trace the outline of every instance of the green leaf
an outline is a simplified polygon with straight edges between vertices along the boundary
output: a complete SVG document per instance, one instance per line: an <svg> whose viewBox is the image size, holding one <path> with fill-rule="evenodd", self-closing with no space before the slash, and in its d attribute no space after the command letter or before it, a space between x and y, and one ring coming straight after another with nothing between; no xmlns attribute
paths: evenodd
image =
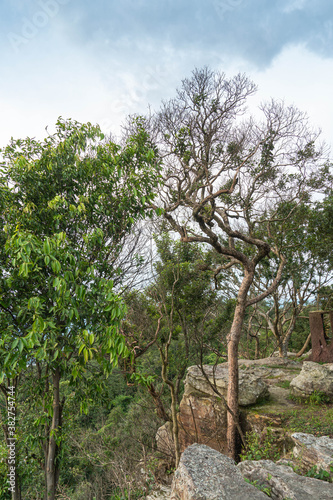
<svg viewBox="0 0 333 500"><path fill-rule="evenodd" d="M17 337L13 342L11 348L14 349L15 349L18 344L19 340Z"/></svg>
<svg viewBox="0 0 333 500"><path fill-rule="evenodd" d="M79 348L78 353L80 355L82 351L85 347L85 344L81 344Z"/></svg>
<svg viewBox="0 0 333 500"><path fill-rule="evenodd" d="M84 359L86 364L88 361L89 357L89 353L87 349L85 348L84 347L83 353Z"/></svg>
<svg viewBox="0 0 333 500"><path fill-rule="evenodd" d="M46 256L47 254L47 257L50 253L50 245L49 240L47 237L46 240L44 242L43 246L43 250Z"/></svg>

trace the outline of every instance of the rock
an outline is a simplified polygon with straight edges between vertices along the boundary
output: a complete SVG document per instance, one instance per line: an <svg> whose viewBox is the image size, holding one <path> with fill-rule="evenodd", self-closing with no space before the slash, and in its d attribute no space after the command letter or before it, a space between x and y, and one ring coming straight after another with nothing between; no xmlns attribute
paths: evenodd
<svg viewBox="0 0 333 500"><path fill-rule="evenodd" d="M255 413L247 413L243 416L242 423L242 428L245 433L254 433L258 436L259 445L265 446L265 441L268 435L270 443L274 443L275 450L281 455L285 455L292 450L294 443L290 435L283 426L282 420L279 416L273 415L262 415Z"/></svg>
<svg viewBox="0 0 333 500"><path fill-rule="evenodd" d="M280 358L280 354L279 351L274 351L272 355L270 356L276 358ZM297 353L288 351L286 354L287 357L295 357Z"/></svg>
<svg viewBox="0 0 333 500"><path fill-rule="evenodd" d="M226 436L227 414L223 401L214 392L201 372L200 368L194 366L189 368L185 382L185 390L181 402L178 416L180 449L184 451L186 447L194 443L205 444L223 453L227 453ZM269 394L270 400L278 404L277 415L281 405L280 399L283 399L283 405L293 406L294 403L287 399L290 389L283 389L277 386L277 382L290 381L301 368L300 364L293 361L280 358L268 358L257 360L239 360L240 385L241 423L245 432L253 430L262 418L247 416L250 406L259 402ZM170 456L170 451L173 447L173 441L171 435L171 427L169 423L159 429L157 437L157 448L166 456ZM228 364L224 363L216 367L215 376L217 388L226 396L228 377ZM264 422L260 422L261 431L268 425L281 428L281 422L269 422L275 418L267 417ZM210 365L204 367L210 380L214 381L214 367ZM283 451L289 447L288 443L284 443L284 433L282 428L281 435L281 450ZM283 398L279 393L283 392Z"/></svg>
<svg viewBox="0 0 333 500"><path fill-rule="evenodd" d="M194 443L200 443L205 444L225 454L227 447L226 441L227 413L224 403L215 393L203 375L199 367L193 366L188 369L185 384L185 390L181 403L178 417L179 425L179 439L182 452L188 446ZM268 387L259 374L249 366L244 369L240 369L239 398L240 405L244 406L256 403L256 402L268 396ZM215 371L213 366L209 365L203 367L210 381L214 384L214 377L219 392L225 397L227 396L228 374L228 366L226 363L217 366ZM268 371L260 367L259 371Z"/></svg>
<svg viewBox="0 0 333 500"><path fill-rule="evenodd" d="M258 461L245 461L238 464L238 468L244 477L251 481L257 481L257 485L268 489L270 496L273 500L283 500L287 499L294 500L333 500L333 484L327 482L312 478L300 476L293 472L292 468L284 465L278 465L269 460L260 460Z"/></svg>
<svg viewBox="0 0 333 500"><path fill-rule="evenodd" d="M324 394L333 400L333 363L328 363L323 365L310 361L304 361L301 373L291 381L290 387L292 395L303 398L308 397L316 391Z"/></svg>
<svg viewBox="0 0 333 500"><path fill-rule="evenodd" d="M333 439L331 439L327 436L317 437L311 434L299 433L295 433L291 436L295 445L293 450L293 454L296 459L299 459L301 467L306 472L314 466L316 466L318 471L321 469L326 471L332 474L331 465L333 465Z"/></svg>
<svg viewBox="0 0 333 500"><path fill-rule="evenodd" d="M156 438L157 449L167 457L173 458L175 454L174 451L174 442L172 434L172 422L167 422L158 429L156 435L155 440Z"/></svg>
<svg viewBox="0 0 333 500"><path fill-rule="evenodd" d="M242 407L254 404L259 400L268 396L268 390L267 385L262 379L260 375L254 369L240 370L239 371L239 403ZM187 375L185 382L185 396L197 392L216 397L215 393L203 375L199 367L193 366L188 368ZM228 377L228 364L224 363L216 366L206 365L202 366L210 382L213 384L215 380L217 389L225 398L227 397Z"/></svg>
<svg viewBox="0 0 333 500"><path fill-rule="evenodd" d="M180 404L180 411L178 416L179 426L179 438L181 451L185 451L186 447L194 443L200 443L205 444L223 453L227 450L226 440L227 418L227 413L223 403L215 397L200 397L195 394L185 394Z"/></svg>
<svg viewBox="0 0 333 500"><path fill-rule="evenodd" d="M267 496L252 485L245 482L241 474L233 460L204 445L195 444L188 447L182 455L179 466L174 475L171 494L171 500L238 500L242 499L247 500L267 500Z"/></svg>
<svg viewBox="0 0 333 500"><path fill-rule="evenodd" d="M157 489L153 490L147 497L146 495L146 500L165 500L170 499L171 491L171 489L165 486L161 485L159 485Z"/></svg>

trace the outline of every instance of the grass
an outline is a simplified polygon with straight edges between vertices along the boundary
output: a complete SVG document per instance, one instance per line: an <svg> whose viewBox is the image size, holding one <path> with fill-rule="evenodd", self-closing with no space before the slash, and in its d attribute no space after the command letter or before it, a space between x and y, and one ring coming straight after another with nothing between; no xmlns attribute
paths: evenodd
<svg viewBox="0 0 333 500"><path fill-rule="evenodd" d="M300 407L292 410L287 410L280 414L282 421L283 427L290 432L303 432L312 434L316 436L320 436L327 435L331 438L333 438L333 405L309 406L300 405Z"/></svg>
<svg viewBox="0 0 333 500"><path fill-rule="evenodd" d="M284 380L286 381L281 381L276 384L278 386L282 388L289 389L291 381L290 381Z"/></svg>
<svg viewBox="0 0 333 500"><path fill-rule="evenodd" d="M331 398L326 394L322 392L318 391L315 390L312 394L307 397L301 397L290 394L288 397L291 400L297 403L305 405L319 405L328 404L331 402Z"/></svg>

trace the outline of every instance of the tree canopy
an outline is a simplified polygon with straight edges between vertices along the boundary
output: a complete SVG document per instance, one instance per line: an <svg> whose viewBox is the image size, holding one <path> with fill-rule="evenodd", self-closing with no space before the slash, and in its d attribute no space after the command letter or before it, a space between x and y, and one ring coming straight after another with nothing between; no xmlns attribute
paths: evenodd
<svg viewBox="0 0 333 500"><path fill-rule="evenodd" d="M159 179L159 168L155 153L148 136L137 119L138 132L127 140L123 147L105 140L99 128L88 124L58 120L55 134L49 136L42 142L31 139L13 141L2 152L4 159L2 167L2 208L1 217L3 246L1 250L0 317L2 332L0 344L1 354L1 383L4 390L23 371L33 364L38 380L44 383L43 410L39 423L44 425L46 436L43 443L45 459L45 476L48 499L55 498L58 465L57 454L61 446L61 422L65 401L61 399L60 380L68 373L73 384L83 376L88 361L95 360L107 375L119 358L128 354L124 340L119 331L119 325L126 309L114 289L114 281L123 271L117 267L117 258L123 248L126 236L138 220L152 213L146 208L153 198ZM50 389L54 395L49 398Z"/></svg>

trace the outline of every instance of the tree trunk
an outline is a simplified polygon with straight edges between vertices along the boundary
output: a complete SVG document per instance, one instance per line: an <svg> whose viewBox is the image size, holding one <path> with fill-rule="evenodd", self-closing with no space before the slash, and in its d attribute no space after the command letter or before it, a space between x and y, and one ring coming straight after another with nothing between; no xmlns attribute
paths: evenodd
<svg viewBox="0 0 333 500"><path fill-rule="evenodd" d="M285 345L283 343L281 338L279 338L278 350L279 352L279 357L283 358L287 356L287 354L285 354Z"/></svg>
<svg viewBox="0 0 333 500"><path fill-rule="evenodd" d="M248 291L253 280L254 272L250 272L246 270L238 295L234 316L230 332L227 339L228 341L228 383L227 402L230 409L239 422L239 389L238 350L240 338L244 321L246 306L246 299ZM228 455L235 460L237 457L237 424L229 411L227 417L227 437Z"/></svg>
<svg viewBox="0 0 333 500"><path fill-rule="evenodd" d="M47 500L55 500L56 488L57 487L56 480L57 479L55 462L57 446L56 441L56 437L59 430L60 418L60 374L58 366L52 376L53 386L53 413L52 422L50 430L48 446L47 446L46 469L45 478L46 476L46 484Z"/></svg>
<svg viewBox="0 0 333 500"><path fill-rule="evenodd" d="M166 422L170 421L170 418L165 409L163 403L161 399L161 393L157 392L153 384L149 384L147 387L148 391L152 397L155 405L157 414L159 418Z"/></svg>
<svg viewBox="0 0 333 500"><path fill-rule="evenodd" d="M177 415L177 402L175 393L174 389L170 385L171 393L171 409L172 417L174 446L175 452L175 467L177 468L179 464L180 458L180 452L179 435L179 431Z"/></svg>
<svg viewBox="0 0 333 500"><path fill-rule="evenodd" d="M291 319L290 324L286 333L282 339L282 334L281 337L281 350L279 346L279 351L280 357L287 358L287 356L290 339L294 329L296 321L296 314L293 314L293 316Z"/></svg>
<svg viewBox="0 0 333 500"><path fill-rule="evenodd" d="M311 333L310 333L307 338L305 343L302 348L296 355L296 357L298 357L302 356L307 348L309 343L310 343L311 337Z"/></svg>

